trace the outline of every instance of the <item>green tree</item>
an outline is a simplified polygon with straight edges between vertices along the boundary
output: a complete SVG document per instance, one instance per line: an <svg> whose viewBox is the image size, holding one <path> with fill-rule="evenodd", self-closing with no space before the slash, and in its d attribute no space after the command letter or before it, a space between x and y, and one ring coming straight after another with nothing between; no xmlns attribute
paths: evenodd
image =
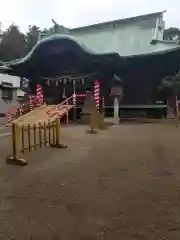
<svg viewBox="0 0 180 240"><path fill-rule="evenodd" d="M180 40L180 29L173 27L171 27L167 29L164 31L164 40Z"/></svg>
<svg viewBox="0 0 180 240"><path fill-rule="evenodd" d="M0 46L0 60L3 61L8 61L15 60L15 59L23 57L25 54L25 37L23 33L21 33L18 26L14 24L13 24L9 26L9 27L6 31L2 33L2 36Z"/></svg>
<svg viewBox="0 0 180 240"><path fill-rule="evenodd" d="M48 29L46 29L46 28L41 31L40 36L41 34L41 39L45 37L51 36L53 33L53 27L52 27Z"/></svg>
<svg viewBox="0 0 180 240"><path fill-rule="evenodd" d="M33 47L37 44L39 36L41 32L40 28L38 26L32 25L34 26L29 25L28 30L28 32L26 34L26 48L27 52L30 52Z"/></svg>
<svg viewBox="0 0 180 240"><path fill-rule="evenodd" d="M161 93L166 100L167 102L167 114L168 116L172 116L173 112L176 112L177 115L179 113L176 110L176 101L178 98L179 93L180 95L180 73L179 73L174 76L167 76L164 78L162 80L159 86L158 87L159 92Z"/></svg>
<svg viewBox="0 0 180 240"><path fill-rule="evenodd" d="M2 30L2 25L0 21L0 43L2 38L3 33Z"/></svg>

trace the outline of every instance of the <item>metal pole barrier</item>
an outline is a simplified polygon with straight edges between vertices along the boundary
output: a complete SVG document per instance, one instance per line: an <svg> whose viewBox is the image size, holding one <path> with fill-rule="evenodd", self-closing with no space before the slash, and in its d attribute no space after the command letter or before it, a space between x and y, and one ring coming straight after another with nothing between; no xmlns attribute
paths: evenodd
<svg viewBox="0 0 180 240"><path fill-rule="evenodd" d="M32 145L34 145L34 149L36 149L37 145L36 132L36 124L34 124L33 129L34 140L34 144Z"/></svg>
<svg viewBox="0 0 180 240"><path fill-rule="evenodd" d="M41 123L38 124L39 136L39 145L41 149L42 147L42 136L41 127Z"/></svg>
<svg viewBox="0 0 180 240"><path fill-rule="evenodd" d="M21 133L22 146L21 150L24 154L25 150L29 150L29 152L34 148L32 147L36 148L39 144L40 148L41 148L44 144L46 148L48 142L47 137L47 128L48 126L49 134L49 146L56 148L66 148L68 147L64 144L60 143L60 118L58 118L52 123L50 122L42 124L43 123L39 123L37 128L35 124L32 126L29 123L27 126L23 125L20 127L13 123L12 126L12 146L13 152L12 156L7 157L6 162L9 164L22 165L26 165L27 163L25 160L18 157L19 143L19 134ZM23 135L25 130L27 131L27 136ZM36 134L38 134L39 141L37 141ZM26 148L25 144L26 140L28 144ZM34 143L31 138L31 137L34 139ZM52 135L53 138L51 140L51 135ZM43 139L44 136L44 141ZM31 130L32 127L32 131ZM51 133L52 130L52 134Z"/></svg>
<svg viewBox="0 0 180 240"><path fill-rule="evenodd" d="M44 145L46 148L47 144L47 125L45 121L44 126Z"/></svg>
<svg viewBox="0 0 180 240"><path fill-rule="evenodd" d="M55 125L56 129L56 145L59 146L60 142L60 120L58 117L56 120L56 127Z"/></svg>
<svg viewBox="0 0 180 240"><path fill-rule="evenodd" d="M12 140L13 154L14 159L17 159L18 143L18 130L16 124L13 123L12 126Z"/></svg>
<svg viewBox="0 0 180 240"><path fill-rule="evenodd" d="M54 121L52 124L52 131L53 135L52 133L53 141L52 142L54 146L56 143L56 136L55 135L56 131L56 127Z"/></svg>
<svg viewBox="0 0 180 240"><path fill-rule="evenodd" d="M32 148L31 143L31 127L28 123L28 130L27 128L28 134L28 149L30 153L31 150L31 146Z"/></svg>
<svg viewBox="0 0 180 240"><path fill-rule="evenodd" d="M16 124L14 123L12 123L12 144L13 152L12 156L7 157L6 162L7 164L22 165L20 166L27 165L27 163L24 159L18 158L18 152L17 154L19 145L18 142L19 144L19 130Z"/></svg>
<svg viewBox="0 0 180 240"><path fill-rule="evenodd" d="M21 128L20 127L21 133L21 145L22 149L21 147L21 152L24 153L25 151L25 142L24 131L25 129L23 124Z"/></svg>
<svg viewBox="0 0 180 240"><path fill-rule="evenodd" d="M55 128L55 138L56 136L55 141L55 145L53 141L53 144L51 144L51 147L58 148L63 148L61 149L67 148L67 145L65 144L60 143L60 118L57 118L55 122L55 126L54 124Z"/></svg>
<svg viewBox="0 0 180 240"><path fill-rule="evenodd" d="M51 124L49 120L48 122L48 137L49 145L51 145L52 144L51 139Z"/></svg>

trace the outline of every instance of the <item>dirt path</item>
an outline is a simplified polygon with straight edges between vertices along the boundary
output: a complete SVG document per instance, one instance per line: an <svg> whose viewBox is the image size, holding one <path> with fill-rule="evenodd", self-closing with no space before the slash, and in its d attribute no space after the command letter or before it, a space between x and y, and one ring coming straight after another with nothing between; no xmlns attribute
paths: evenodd
<svg viewBox="0 0 180 240"><path fill-rule="evenodd" d="M175 240L180 239L180 129L171 125L155 124L124 124L117 127L113 127L96 135L86 135L84 127L69 127L64 129L65 134L64 139L68 144L68 150L53 150L49 149L32 154L28 157L29 165L23 168L5 165L3 158L0 164L0 192L1 196L0 209L0 239L41 239L45 240L56 239L70 240L83 239L120 239L127 240L132 239L147 240Z"/></svg>

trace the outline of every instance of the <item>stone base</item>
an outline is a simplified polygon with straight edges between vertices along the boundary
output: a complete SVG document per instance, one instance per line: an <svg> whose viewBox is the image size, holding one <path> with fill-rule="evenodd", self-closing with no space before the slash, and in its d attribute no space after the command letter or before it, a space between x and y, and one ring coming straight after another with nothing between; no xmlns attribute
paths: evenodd
<svg viewBox="0 0 180 240"><path fill-rule="evenodd" d="M120 123L120 119L118 118L114 118L114 125L119 125Z"/></svg>
<svg viewBox="0 0 180 240"><path fill-rule="evenodd" d="M23 166L27 165L27 161L26 161L23 159L19 158L15 158L12 156L8 157L7 156L6 163L9 164Z"/></svg>
<svg viewBox="0 0 180 240"><path fill-rule="evenodd" d="M9 127L12 126L12 123L9 123L5 124L5 127Z"/></svg>
<svg viewBox="0 0 180 240"><path fill-rule="evenodd" d="M54 148L58 148L63 149L67 148L67 145L65 144L50 144L50 147Z"/></svg>
<svg viewBox="0 0 180 240"><path fill-rule="evenodd" d="M87 133L90 134L96 134L99 133L95 130L88 130Z"/></svg>
<svg viewBox="0 0 180 240"><path fill-rule="evenodd" d="M98 129L102 130L106 129L106 128L104 120L104 114L103 113L99 113L98 120Z"/></svg>
<svg viewBox="0 0 180 240"><path fill-rule="evenodd" d="M89 124L90 122L90 113L88 114L89 113L85 113L87 114L81 113L81 123L84 124Z"/></svg>

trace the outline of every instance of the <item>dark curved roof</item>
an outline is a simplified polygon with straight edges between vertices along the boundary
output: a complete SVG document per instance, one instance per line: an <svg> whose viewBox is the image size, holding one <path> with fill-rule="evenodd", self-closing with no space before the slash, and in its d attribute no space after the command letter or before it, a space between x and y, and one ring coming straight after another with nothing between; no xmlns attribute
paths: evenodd
<svg viewBox="0 0 180 240"><path fill-rule="evenodd" d="M92 50L88 48L75 38L69 35L57 34L46 38L39 42L31 51L28 55L21 59L5 63L0 68L0 72L6 73L19 76L28 78L41 77L53 77L62 75L65 73L91 73L96 71L100 71L107 66L112 67L116 61L119 57L118 53L99 54Z"/></svg>
<svg viewBox="0 0 180 240"><path fill-rule="evenodd" d="M158 75L161 79L163 76L170 75L178 71L180 63L180 46L169 50L153 53L134 56L122 57L117 53L99 54L85 46L78 40L76 38L69 35L55 34L39 42L31 51L28 55L21 59L19 59L6 63L0 63L0 72L12 75L23 77L30 79L36 80L40 78L54 78L66 75L83 75L95 73L101 73L111 75L116 74L125 79L129 78L130 75L134 76L137 72L142 75L143 69L152 69L150 70L154 75Z"/></svg>

